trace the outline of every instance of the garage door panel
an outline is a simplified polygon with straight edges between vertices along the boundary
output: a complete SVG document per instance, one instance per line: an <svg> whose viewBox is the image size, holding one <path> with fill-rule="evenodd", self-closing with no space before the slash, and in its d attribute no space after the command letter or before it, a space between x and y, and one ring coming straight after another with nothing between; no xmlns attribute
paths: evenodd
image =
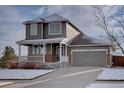
<svg viewBox="0 0 124 93"><path fill-rule="evenodd" d="M104 51L77 51L79 52L75 51L77 52L73 52L73 65L76 66L105 66L106 64L106 52Z"/></svg>

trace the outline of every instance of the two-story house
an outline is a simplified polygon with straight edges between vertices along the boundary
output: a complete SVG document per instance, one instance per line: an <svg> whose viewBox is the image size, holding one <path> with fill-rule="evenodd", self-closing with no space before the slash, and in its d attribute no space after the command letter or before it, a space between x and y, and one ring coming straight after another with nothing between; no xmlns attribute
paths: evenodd
<svg viewBox="0 0 124 93"><path fill-rule="evenodd" d="M17 43L19 46L19 62L21 62L21 45L27 46L28 48L28 62L36 62L34 61L43 62L67 62L73 66L104 66L111 65L110 46L110 44L96 42L96 40L86 35L81 31L67 19L57 14L54 14L44 18L38 18L22 23L25 25L26 29L26 39L24 40L18 41Z"/></svg>

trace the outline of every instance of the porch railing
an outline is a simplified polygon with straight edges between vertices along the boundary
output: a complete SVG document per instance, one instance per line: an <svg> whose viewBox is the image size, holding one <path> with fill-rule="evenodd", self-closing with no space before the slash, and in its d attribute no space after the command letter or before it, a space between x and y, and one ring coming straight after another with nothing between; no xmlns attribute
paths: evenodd
<svg viewBox="0 0 124 93"><path fill-rule="evenodd" d="M20 59L21 62L43 62L43 56L39 55L41 56L21 56Z"/></svg>
<svg viewBox="0 0 124 93"><path fill-rule="evenodd" d="M21 56L20 58L20 62L43 62L43 56L42 55L38 55L34 56L32 55L30 56ZM45 62L57 62L57 56L53 55L46 55L45 58ZM62 62L68 62L69 59L67 55L67 58L66 56L62 56Z"/></svg>

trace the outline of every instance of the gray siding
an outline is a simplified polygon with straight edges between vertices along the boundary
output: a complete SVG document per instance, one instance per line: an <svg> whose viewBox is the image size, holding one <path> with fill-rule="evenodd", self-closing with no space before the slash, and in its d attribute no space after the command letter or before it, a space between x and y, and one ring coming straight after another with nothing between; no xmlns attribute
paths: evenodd
<svg viewBox="0 0 124 93"><path fill-rule="evenodd" d="M28 55L31 55L32 53L32 46L30 46L32 45L28 46Z"/></svg>
<svg viewBox="0 0 124 93"><path fill-rule="evenodd" d="M47 54L51 54L51 46L52 45L48 44L46 46L46 52Z"/></svg>
<svg viewBox="0 0 124 93"><path fill-rule="evenodd" d="M38 35L30 35L30 24L26 24L26 39L40 39L44 38L45 39L49 38L53 38L66 37L66 22L62 22L62 34L56 35L48 35L48 23L43 23L45 24L41 23L38 23L37 25Z"/></svg>
<svg viewBox="0 0 124 93"><path fill-rule="evenodd" d="M42 23L38 23L37 26L38 35L30 35L30 24L26 24L26 39L39 39L43 38L43 30L42 32L43 26L42 28L43 24Z"/></svg>
<svg viewBox="0 0 124 93"><path fill-rule="evenodd" d="M44 28L43 31L44 29L43 35L44 33L44 37L45 39L49 38L53 38L66 37L66 22L62 22L62 34L56 35L48 35L48 23L46 23L44 24Z"/></svg>

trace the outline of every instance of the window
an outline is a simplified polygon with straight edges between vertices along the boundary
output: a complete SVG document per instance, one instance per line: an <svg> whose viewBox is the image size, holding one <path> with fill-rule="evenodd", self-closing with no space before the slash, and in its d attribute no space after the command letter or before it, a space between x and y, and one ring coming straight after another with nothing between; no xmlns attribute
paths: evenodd
<svg viewBox="0 0 124 93"><path fill-rule="evenodd" d="M39 50L38 52L39 48L38 45L34 45L33 48L33 54L39 54Z"/></svg>
<svg viewBox="0 0 124 93"><path fill-rule="evenodd" d="M60 46L57 46L56 51L56 55L60 55ZM65 55L65 50L63 46L62 45L62 50L61 51L62 55Z"/></svg>
<svg viewBox="0 0 124 93"><path fill-rule="evenodd" d="M37 31L37 24L31 24L30 36L31 35L37 35L38 34Z"/></svg>
<svg viewBox="0 0 124 93"><path fill-rule="evenodd" d="M43 54L43 46L39 45L33 45L32 48L32 54L37 55ZM45 48L45 52L46 54L46 50Z"/></svg>
<svg viewBox="0 0 124 93"><path fill-rule="evenodd" d="M50 23L49 26L49 35L52 35L61 34L61 23Z"/></svg>
<svg viewBox="0 0 124 93"><path fill-rule="evenodd" d="M43 47L41 46L39 46L39 54L43 54Z"/></svg>

